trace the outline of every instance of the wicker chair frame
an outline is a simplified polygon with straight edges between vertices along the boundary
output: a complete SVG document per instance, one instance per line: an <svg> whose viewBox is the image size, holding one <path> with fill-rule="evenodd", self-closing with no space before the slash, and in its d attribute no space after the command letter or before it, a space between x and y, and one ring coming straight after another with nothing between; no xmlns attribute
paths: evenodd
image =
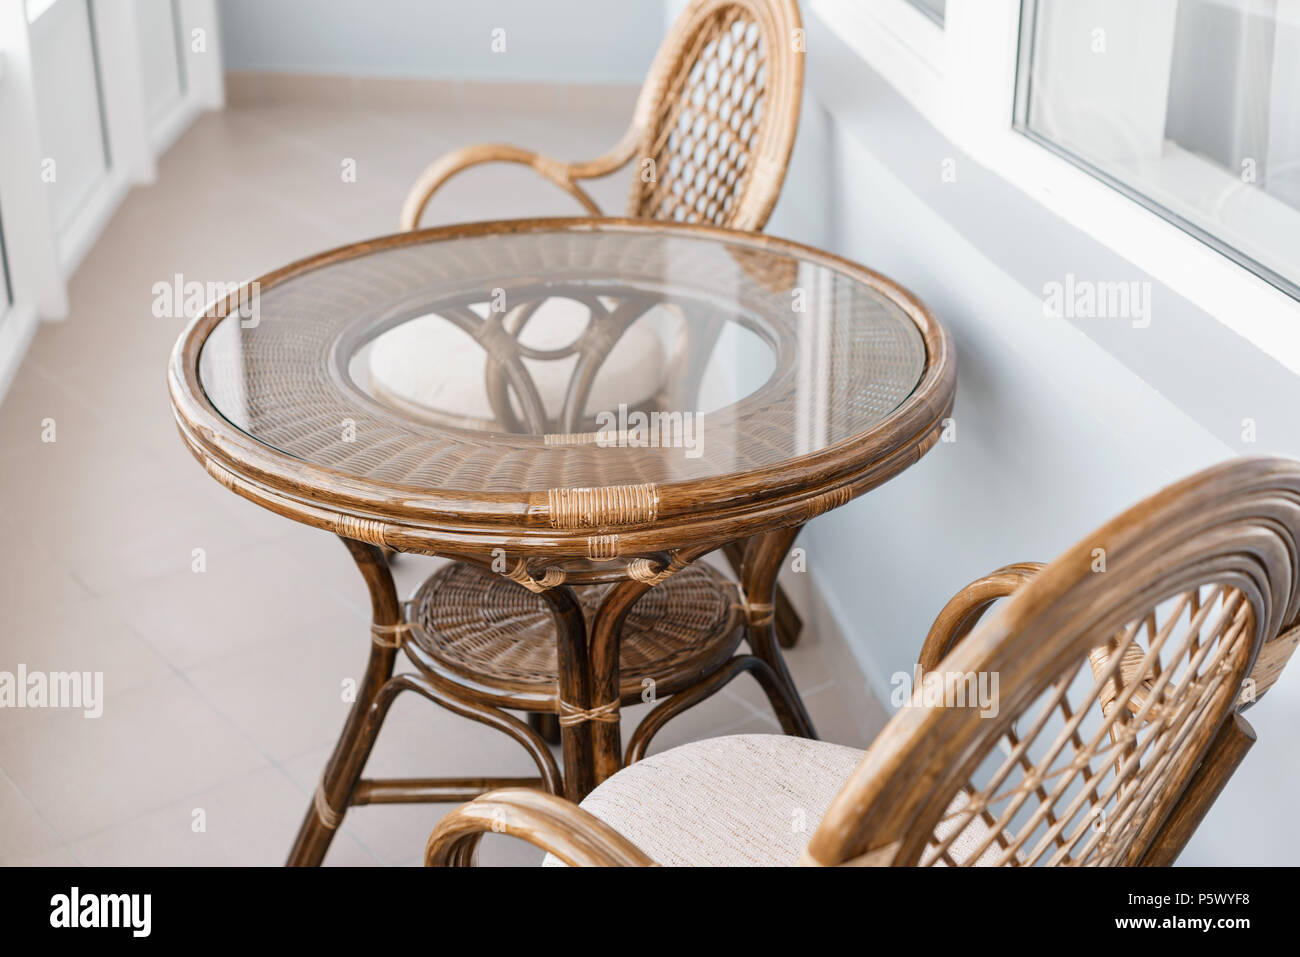
<svg viewBox="0 0 1300 957"><path fill-rule="evenodd" d="M605 215L578 182L608 176L638 160L626 214L631 217L709 224L747 230L762 230L779 196L798 125L803 83L803 29L795 0L692 0L676 21L657 54L644 83L629 128L615 146L596 160L568 163L508 144L483 144L456 150L431 164L413 186L402 208L401 229L417 229L431 197L447 180L468 168L490 162L524 164L575 198L591 216Z"/></svg>
<svg viewBox="0 0 1300 957"><path fill-rule="evenodd" d="M1278 459L1242 459L1211 468L1148 498L1087 537L1049 565L1011 565L965 588L944 608L924 643L919 664L941 676L999 674L1001 690L996 713L927 700L921 688L886 726L820 822L802 858L809 865L946 865L995 862L1006 865L1169 865L1176 859L1255 739L1241 713L1275 683L1300 638L1300 463ZM426 859L429 864L470 864L485 819L573 864L644 865L652 860L606 824L562 799L509 790L483 796L442 820L429 839ZM951 854L954 840L975 823L982 842L959 860ZM982 624L979 618L1001 598L1009 598Z"/></svg>

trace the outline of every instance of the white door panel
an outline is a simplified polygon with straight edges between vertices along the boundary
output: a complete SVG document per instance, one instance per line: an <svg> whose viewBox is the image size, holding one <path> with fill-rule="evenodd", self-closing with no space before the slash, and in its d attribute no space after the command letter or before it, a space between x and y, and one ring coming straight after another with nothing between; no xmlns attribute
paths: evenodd
<svg viewBox="0 0 1300 957"><path fill-rule="evenodd" d="M87 0L55 0L31 25L32 72L39 124L42 182L49 191L56 231L63 232L109 169L100 108L99 89L91 18Z"/></svg>
<svg viewBox="0 0 1300 957"><path fill-rule="evenodd" d="M184 85L176 39L177 33L172 0L135 0L135 13L139 42L140 65L147 121L153 126L180 103Z"/></svg>

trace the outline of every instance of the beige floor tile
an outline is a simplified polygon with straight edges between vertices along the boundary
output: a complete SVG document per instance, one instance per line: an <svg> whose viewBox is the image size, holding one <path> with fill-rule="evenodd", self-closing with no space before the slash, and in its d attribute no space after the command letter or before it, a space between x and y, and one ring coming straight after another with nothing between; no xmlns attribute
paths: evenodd
<svg viewBox="0 0 1300 957"><path fill-rule="evenodd" d="M34 437L22 453L9 455L0 471L0 501L10 524L27 538L38 543L66 563L75 574L75 562L82 554L96 554L101 547L111 547L142 532L131 521L146 511L151 497L167 480L146 452L123 443L120 437L103 428L77 428L68 424L57 429L55 442L44 446Z"/></svg>
<svg viewBox="0 0 1300 957"><path fill-rule="evenodd" d="M34 601L32 592L20 592L10 607L3 635L0 639L0 670L14 672L20 663L30 670L102 672L106 696L115 695L172 674L172 667L146 642L128 626L105 600L94 596L79 596L55 603ZM6 720L17 720L11 713Z"/></svg>
<svg viewBox="0 0 1300 957"><path fill-rule="evenodd" d="M865 734L859 727L843 698L845 690L833 685L826 685L803 698L820 739L838 744L864 749L868 746L874 735Z"/></svg>
<svg viewBox="0 0 1300 957"><path fill-rule="evenodd" d="M294 837L300 816L305 807L302 792L279 768L267 767L237 777L221 785L187 797L75 842L70 851L87 866L282 866ZM374 864L375 860L346 833L338 838L338 859L361 864Z"/></svg>
<svg viewBox="0 0 1300 957"><path fill-rule="evenodd" d="M10 516L0 511L0 532L6 543L2 568L8 593L18 597L10 605L8 611L15 621L14 632L7 629L0 631L0 648L4 648L4 639L16 631L19 624L26 625L40 622L44 616L52 616L62 604L90 597L92 593L62 564L53 557L49 547L55 542L30 539L17 528ZM22 618L29 612L32 618Z"/></svg>
<svg viewBox="0 0 1300 957"><path fill-rule="evenodd" d="M358 611L369 621L372 612L368 589L347 548L332 534L280 518L275 544L295 561L304 576L331 590L337 599ZM404 600L411 598L422 583L449 560L415 554L398 554L388 559L398 598Z"/></svg>
<svg viewBox="0 0 1300 957"><path fill-rule="evenodd" d="M88 406L48 377L34 362L25 362L18 371L0 403L0 462L7 474L11 463L22 464L23 460L38 460L42 454L60 452L57 441L62 437L72 439L101 428L101 423ZM7 496L2 500L8 508L16 508L22 500ZM20 491L15 484L7 484L6 491Z"/></svg>
<svg viewBox="0 0 1300 957"><path fill-rule="evenodd" d="M371 615L371 605L367 586L347 547L333 534L277 516L278 520L274 544L286 557L286 575L297 575L329 591L340 602L345 604L368 622ZM405 597L399 588L399 597Z"/></svg>
<svg viewBox="0 0 1300 957"><path fill-rule="evenodd" d="M73 408L68 415L59 416L51 402L54 442L42 442L40 421L30 422L30 427L7 435L2 445L6 453L0 473L0 499L4 511L14 525L36 541L71 542L79 535L95 535L99 519L108 517L109 503L166 482L147 455L123 442L89 414L78 414ZM49 397L58 398L52 390Z"/></svg>
<svg viewBox="0 0 1300 957"><path fill-rule="evenodd" d="M60 846L30 857L20 857L4 862L5 866L12 867L79 867L81 863L66 846Z"/></svg>
<svg viewBox="0 0 1300 957"><path fill-rule="evenodd" d="M274 760L281 761L315 748L334 744L350 709L350 701L344 701L345 681L353 691L361 679L369 650L368 633L360 614L318 619L303 626L301 630L281 640L226 656L188 671L186 676L214 708L242 730L255 745Z"/></svg>
<svg viewBox="0 0 1300 957"><path fill-rule="evenodd" d="M491 775L534 775L537 771L520 747L500 733L454 715L413 695L399 699L382 731L364 775L368 777ZM402 865L418 855L434 823L452 807L431 804L427 806L369 806L351 809L344 826L385 863ZM654 740L649 753L657 753L692 740L723 734L778 732L776 723L755 714L739 702L718 695L670 722ZM328 745L292 759L284 766L305 789L317 782L331 749ZM483 848L482 863L531 865L541 858L516 842L498 840ZM648 705L637 705L624 710L624 745Z"/></svg>
<svg viewBox="0 0 1300 957"><path fill-rule="evenodd" d="M794 648L781 650L795 685L801 694L808 694L831 681L831 673L817 644L815 635L804 634ZM774 713L762 688L752 676L742 675L725 687L728 694L741 700L751 707L769 716Z"/></svg>
<svg viewBox="0 0 1300 957"><path fill-rule="evenodd" d="M192 481L187 480L136 490L124 496L94 530L63 550L61 555L81 582L97 594L106 595L159 578L192 572L197 561L212 567L234 559L247 546L265 536L232 520L228 510L212 506L211 496L196 483L207 478L197 473Z"/></svg>
<svg viewBox="0 0 1300 957"><path fill-rule="evenodd" d="M498 732L454 714L412 693L396 699L363 775L367 777L504 776L536 776L536 767L519 745ZM384 806L355 809L364 812L349 816L345 826L384 862L397 865L420 851L432 825L449 807L409 808ZM314 750L285 763L286 768L304 789L315 787L333 745ZM414 825L423 830L423 839L410 830ZM415 818L415 824L403 829L402 822Z"/></svg>
<svg viewBox="0 0 1300 957"><path fill-rule="evenodd" d="M88 720L78 711L44 711L36 721L0 724L0 766L58 833L71 840L90 834L268 763L264 756L208 704L192 686L177 677L167 677L151 684L106 697L102 718Z"/></svg>
<svg viewBox="0 0 1300 957"><path fill-rule="evenodd" d="M367 776L412 776L533 775L538 773L534 764L521 747L511 739L493 729L455 714L413 693L407 693L397 699L380 734L367 769Z"/></svg>
<svg viewBox="0 0 1300 957"><path fill-rule="evenodd" d="M252 545L236 552L208 555L206 571L198 574L186 568L114 594L111 599L121 617L170 662L183 671L246 649L277 644L293 636L307 634L313 623L331 614L349 618L356 610L306 574L288 552L272 543Z"/></svg>
<svg viewBox="0 0 1300 957"><path fill-rule="evenodd" d="M0 865L7 866L57 851L62 845L61 838L40 815L36 808L5 773L0 773L0 822L4 823L0 830Z"/></svg>
<svg viewBox="0 0 1300 957"><path fill-rule="evenodd" d="M327 533L296 523L230 491L211 479L200 465L186 453L185 471L192 476L192 483L207 496L217 514L232 516L240 526L249 529L253 537L248 541L257 542L278 540L292 532L301 537L308 537L331 544L346 556L346 548Z"/></svg>

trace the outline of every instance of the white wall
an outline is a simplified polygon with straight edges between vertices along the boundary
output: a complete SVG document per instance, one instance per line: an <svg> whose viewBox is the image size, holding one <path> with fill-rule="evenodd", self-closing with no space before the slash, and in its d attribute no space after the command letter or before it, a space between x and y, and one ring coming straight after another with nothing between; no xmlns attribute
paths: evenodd
<svg viewBox="0 0 1300 957"><path fill-rule="evenodd" d="M663 0L456 0L219 0L227 70L355 76L413 77L463 80L616 83L640 83L662 38ZM505 52L492 50L493 29L505 30Z"/></svg>
<svg viewBox="0 0 1300 957"><path fill-rule="evenodd" d="M939 608L964 584L1010 561L1049 560L1117 512L1175 479L1238 453L1300 454L1300 435L1289 421L1300 397L1300 381L1186 301L1154 283L1151 327L1137 330L1126 320L1069 321L1044 317L1042 285L1071 273L1093 280L1143 280L1147 277L966 157L931 127L815 17L808 15L808 93L790 174L768 231L829 248L898 279L918 294L953 332L958 359L957 442L939 446L891 483L809 526L802 538L810 570L879 695L885 696L890 674L912 669L922 639ZM1300 837L1290 823L1300 772L1291 754L1300 717L1300 668L1294 668L1249 716L1261 740L1182 859L1186 863L1295 863ZM1241 419L1258 418L1259 442L1241 443ZM942 181L945 159L956 160L957 182Z"/></svg>

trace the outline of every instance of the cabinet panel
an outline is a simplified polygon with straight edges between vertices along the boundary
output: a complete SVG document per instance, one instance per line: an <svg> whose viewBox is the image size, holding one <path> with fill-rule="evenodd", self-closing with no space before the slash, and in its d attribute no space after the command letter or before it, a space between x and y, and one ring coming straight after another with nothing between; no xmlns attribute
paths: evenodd
<svg viewBox="0 0 1300 957"><path fill-rule="evenodd" d="M51 205L56 231L62 233L108 171L109 158L105 143L92 15L88 0L57 0L43 10L30 26L33 83L39 126L42 183L51 191Z"/></svg>

